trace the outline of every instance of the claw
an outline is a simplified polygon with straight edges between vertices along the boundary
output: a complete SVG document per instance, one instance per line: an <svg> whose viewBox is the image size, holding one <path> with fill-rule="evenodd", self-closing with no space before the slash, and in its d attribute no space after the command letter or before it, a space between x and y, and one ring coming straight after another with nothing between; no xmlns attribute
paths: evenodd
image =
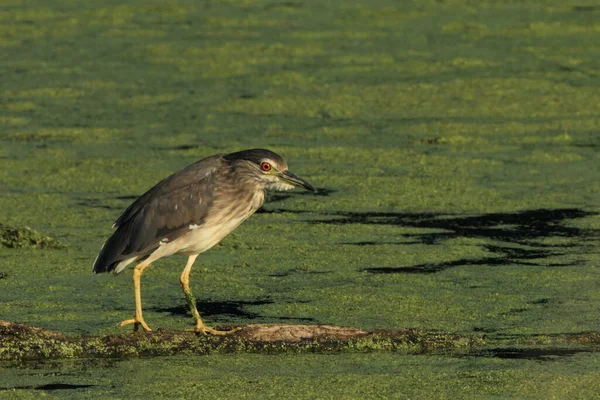
<svg viewBox="0 0 600 400"><path fill-rule="evenodd" d="M146 324L146 322L142 319L132 318L134 319L131 319L125 320L117 324L118 326L122 327L130 324L134 324L134 332L137 332L140 326L144 329L144 331L148 332L152 331L150 327Z"/></svg>

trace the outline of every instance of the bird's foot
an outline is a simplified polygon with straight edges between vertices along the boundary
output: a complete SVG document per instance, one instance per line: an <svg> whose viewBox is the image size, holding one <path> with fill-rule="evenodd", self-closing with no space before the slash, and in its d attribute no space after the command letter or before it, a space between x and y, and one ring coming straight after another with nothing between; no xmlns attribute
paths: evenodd
<svg viewBox="0 0 600 400"><path fill-rule="evenodd" d="M151 329L144 320L143 318L139 318L135 317L132 319L125 320L116 325L122 327L130 324L134 324L134 332L137 332L140 326L144 329L144 331L148 332L152 331Z"/></svg>
<svg viewBox="0 0 600 400"><path fill-rule="evenodd" d="M216 336L221 336L231 334L241 330L242 328L240 327L229 330L227 330L223 331L208 327L202 324L203 325L198 325L194 328L189 330L195 331L194 332L203 334L204 335L208 335L208 334Z"/></svg>

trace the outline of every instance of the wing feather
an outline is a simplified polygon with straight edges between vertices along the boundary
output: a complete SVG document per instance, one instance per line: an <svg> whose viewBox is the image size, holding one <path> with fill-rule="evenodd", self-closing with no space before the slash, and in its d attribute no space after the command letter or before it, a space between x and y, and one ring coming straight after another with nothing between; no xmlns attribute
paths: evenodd
<svg viewBox="0 0 600 400"><path fill-rule="evenodd" d="M166 239L170 242L188 231L190 224L200 225L206 217L213 202L213 193L217 176L215 172L226 164L221 155L215 155L201 160L166 178L142 195L128 207L116 221L113 226L116 230L111 237L107 240L94 264L94 272L105 272L113 270L118 262L136 256L143 257L148 255L158 247L161 240Z"/></svg>

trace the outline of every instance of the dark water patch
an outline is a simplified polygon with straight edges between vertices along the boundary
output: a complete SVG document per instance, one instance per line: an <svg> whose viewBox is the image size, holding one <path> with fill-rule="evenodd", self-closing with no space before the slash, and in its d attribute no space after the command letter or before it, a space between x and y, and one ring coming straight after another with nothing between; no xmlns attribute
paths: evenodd
<svg viewBox="0 0 600 400"><path fill-rule="evenodd" d="M334 218L309 221L314 224L356 224L379 225L414 226L419 226L421 222L430 224L427 222L444 215L440 213L405 213L383 212L333 212L324 214Z"/></svg>
<svg viewBox="0 0 600 400"><path fill-rule="evenodd" d="M323 188L316 188L316 193L312 193L307 191L301 192L303 195L324 196L328 196L331 194L336 192L337 191L333 189Z"/></svg>
<svg viewBox="0 0 600 400"><path fill-rule="evenodd" d="M473 330L473 332L484 333L488 333L488 334L497 332L497 329L493 328L485 327L474 327Z"/></svg>
<svg viewBox="0 0 600 400"><path fill-rule="evenodd" d="M90 202L79 202L78 205L84 206L87 208L98 208L110 210L115 210L122 209L122 207L113 206L105 205L107 204L102 204L99 202L94 203Z"/></svg>
<svg viewBox="0 0 600 400"><path fill-rule="evenodd" d="M561 64L554 64L559 71L574 72L579 72L578 69L574 68L573 67Z"/></svg>
<svg viewBox="0 0 600 400"><path fill-rule="evenodd" d="M358 242L342 242L341 244L347 245L364 246L385 245L405 245L413 244L417 244L421 243L417 241L409 242L389 242L369 241L362 241Z"/></svg>
<svg viewBox="0 0 600 400"><path fill-rule="evenodd" d="M564 83L574 87L579 87L583 86L588 85L589 78L594 78L598 76L598 74L588 70L567 65L561 64L551 63L551 69L557 70L561 72L565 72L571 74L567 76L571 79L568 81L565 80ZM585 76L585 80L581 80L575 81L577 75L581 76Z"/></svg>
<svg viewBox="0 0 600 400"><path fill-rule="evenodd" d="M554 263L544 264L545 267L562 268L567 267L571 267L581 265L583 265L584 262L580 261L572 261L574 262L562 263ZM536 265L538 264L533 264Z"/></svg>
<svg viewBox="0 0 600 400"><path fill-rule="evenodd" d="M96 386L98 385L84 384L72 384L56 383L48 384L36 386L27 386L5 387L0 387L0 391L17 390L41 390L45 391L64 390L82 389Z"/></svg>
<svg viewBox="0 0 600 400"><path fill-rule="evenodd" d="M365 268L359 271L364 272L382 274L400 273L407 274L427 274L440 272L452 268L462 266L470 266L474 265L487 266L521 265L526 266L539 266L539 263L523 261L517 258L510 257L506 256L479 258L481 259L462 259L448 262L434 263L427 263L404 267L381 267ZM579 264L576 262L570 263L544 264L545 267L560 267L573 266ZM529 257L538 259L541 257L534 257Z"/></svg>
<svg viewBox="0 0 600 400"><path fill-rule="evenodd" d="M545 249L527 248L522 248L502 246L486 245L485 248L490 252L503 254L506 258L514 260L532 259L543 258L547 258L553 256L557 256L564 255L564 253L550 251Z"/></svg>
<svg viewBox="0 0 600 400"><path fill-rule="evenodd" d="M58 390L75 389L79 389L93 387L97 385L85 384L69 384L59 383L56 383L52 384L48 384L34 387L35 390L42 390L49 391Z"/></svg>
<svg viewBox="0 0 600 400"><path fill-rule="evenodd" d="M586 143L577 143L579 144L574 144L571 146L578 147L594 149L600 149L600 144Z"/></svg>
<svg viewBox="0 0 600 400"><path fill-rule="evenodd" d="M140 196L138 195L121 195L123 196L118 196L114 197L115 199L122 200L135 200Z"/></svg>
<svg viewBox="0 0 600 400"><path fill-rule="evenodd" d="M272 316L260 316L261 321L273 323L281 322L286 321L293 321L297 323L312 323L316 322L316 318L306 317L292 317Z"/></svg>
<svg viewBox="0 0 600 400"><path fill-rule="evenodd" d="M548 304L550 301L550 299L546 298L541 298L543 299L534 300L529 303L532 304L539 305L542 304Z"/></svg>
<svg viewBox="0 0 600 400"><path fill-rule="evenodd" d="M597 213L576 209L541 209L510 213L496 213L473 216L457 216L452 214L428 213L360 212L342 212L330 213L334 218L309 221L315 224L352 224L391 225L407 227L426 228L450 231L446 233L438 233L410 235L424 237L423 241L432 242L442 238L469 237L473 238L504 239L513 242L517 242L527 239L532 239L552 236L571 237L582 236L585 231L579 228L560 225L564 220L577 219L597 215ZM434 239L426 239L430 236ZM594 232L597 236L599 232Z"/></svg>
<svg viewBox="0 0 600 400"><path fill-rule="evenodd" d="M486 265L490 266L513 265L556 267L568 267L580 265L579 261L553 263L545 261L571 253L576 249L583 247L579 243L586 240L597 240L600 236L600 229L585 229L569 226L563 222L597 215L597 213L576 209L541 209L510 213L497 213L474 216L458 216L449 214L425 213L416 214L379 212L342 212L330 214L333 218L308 222L315 224L355 224L386 225L435 230L434 232L399 234L399 236L410 241L395 243L401 245L416 243L431 245L439 244L444 241L459 238L483 239L502 243L491 245L482 245L493 256L476 259L466 259L437 263L428 263L404 267L381 267L365 268L360 271L375 273L436 273L453 267L469 265ZM563 240L558 244L538 243L547 238L578 239L568 243ZM364 241L344 244L360 245L395 244L391 242Z"/></svg>
<svg viewBox="0 0 600 400"><path fill-rule="evenodd" d="M274 277L286 277L295 274L299 273L312 275L329 274L333 272L331 271L313 271L301 269L289 269L289 270L281 272L270 274L267 276Z"/></svg>
<svg viewBox="0 0 600 400"><path fill-rule="evenodd" d="M528 302L526 306L517 308L514 308L500 314L506 316L523 313L540 309L540 308L544 309L548 308L548 304L550 303L550 299L541 299Z"/></svg>
<svg viewBox="0 0 600 400"><path fill-rule="evenodd" d="M421 139L417 142L419 143L424 144L440 144L442 138L440 137L435 137L433 138L427 138Z"/></svg>
<svg viewBox="0 0 600 400"><path fill-rule="evenodd" d="M528 311L531 309L524 307L520 308L517 308L511 309L507 312L506 313L502 313L502 315L515 314L523 313Z"/></svg>
<svg viewBox="0 0 600 400"><path fill-rule="evenodd" d="M401 244L399 243L384 242L370 241L362 241L360 242L343 242L342 244L352 245L363 246L377 245L392 244Z"/></svg>
<svg viewBox="0 0 600 400"><path fill-rule="evenodd" d="M266 209L262 207L255 212L258 214L283 214L287 213L294 214L303 214L307 212L303 210L293 210L277 208L275 209Z"/></svg>
<svg viewBox="0 0 600 400"><path fill-rule="evenodd" d="M106 199L90 198L83 198L78 201L77 205L83 206L86 208L98 208L110 210L124 210L124 204L112 205L106 204ZM126 202L131 203L139 197L139 195L124 195L112 197L112 199Z"/></svg>
<svg viewBox="0 0 600 400"><path fill-rule="evenodd" d="M264 10L275 9L286 8L290 8L295 9L302 8L304 4L302 2L284 1L282 2L277 2L266 4L263 8Z"/></svg>
<svg viewBox="0 0 600 400"><path fill-rule="evenodd" d="M268 192L266 202L277 201L283 201L293 197L302 196L321 196L326 197L335 192L336 191L332 189L322 188L316 188L317 192L315 193L307 191L297 191L275 192Z"/></svg>
<svg viewBox="0 0 600 400"><path fill-rule="evenodd" d="M195 145L181 145L173 147L172 146L171 150L187 150L196 149L200 147L201 146Z"/></svg>
<svg viewBox="0 0 600 400"><path fill-rule="evenodd" d="M600 11L600 6L573 6L572 9L573 11L580 12L585 12Z"/></svg>
<svg viewBox="0 0 600 400"><path fill-rule="evenodd" d="M554 348L550 349L528 348L496 348L494 349L489 349L479 352L469 354L469 356L506 359L522 359L540 361L555 361L564 357L569 357L581 353L588 353L592 351L588 349L576 349Z"/></svg>
<svg viewBox="0 0 600 400"><path fill-rule="evenodd" d="M307 191L298 191L276 192L268 192L267 194L266 203L273 202L281 202L289 199L293 197L302 196L321 196L326 197L331 194L336 192L336 190L325 188L316 188L317 192L315 193ZM256 213L261 214L281 214L285 213L302 214L308 212L304 210L292 210L280 208L273 208L265 209L265 207L261 207Z"/></svg>
<svg viewBox="0 0 600 400"><path fill-rule="evenodd" d="M105 200L97 199L82 199L77 202L77 205L82 206L86 208L97 208L111 210L119 210L123 209L123 206L112 206L108 205L103 201Z"/></svg>
<svg viewBox="0 0 600 400"><path fill-rule="evenodd" d="M489 265L493 266L498 265L504 265L512 263L511 259L493 258L483 258L479 259L462 259L453 261L437 263L427 263L404 267L378 267L361 269L360 271L364 272L384 274L394 273L417 274L426 274L440 272L453 267L472 265Z"/></svg>

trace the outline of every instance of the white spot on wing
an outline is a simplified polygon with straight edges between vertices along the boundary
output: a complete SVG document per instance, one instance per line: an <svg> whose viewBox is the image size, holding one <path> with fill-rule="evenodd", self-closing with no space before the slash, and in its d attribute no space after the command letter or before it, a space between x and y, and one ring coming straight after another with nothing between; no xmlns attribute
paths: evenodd
<svg viewBox="0 0 600 400"><path fill-rule="evenodd" d="M189 227L190 230L193 230L198 228L200 226L195 224L190 224Z"/></svg>

